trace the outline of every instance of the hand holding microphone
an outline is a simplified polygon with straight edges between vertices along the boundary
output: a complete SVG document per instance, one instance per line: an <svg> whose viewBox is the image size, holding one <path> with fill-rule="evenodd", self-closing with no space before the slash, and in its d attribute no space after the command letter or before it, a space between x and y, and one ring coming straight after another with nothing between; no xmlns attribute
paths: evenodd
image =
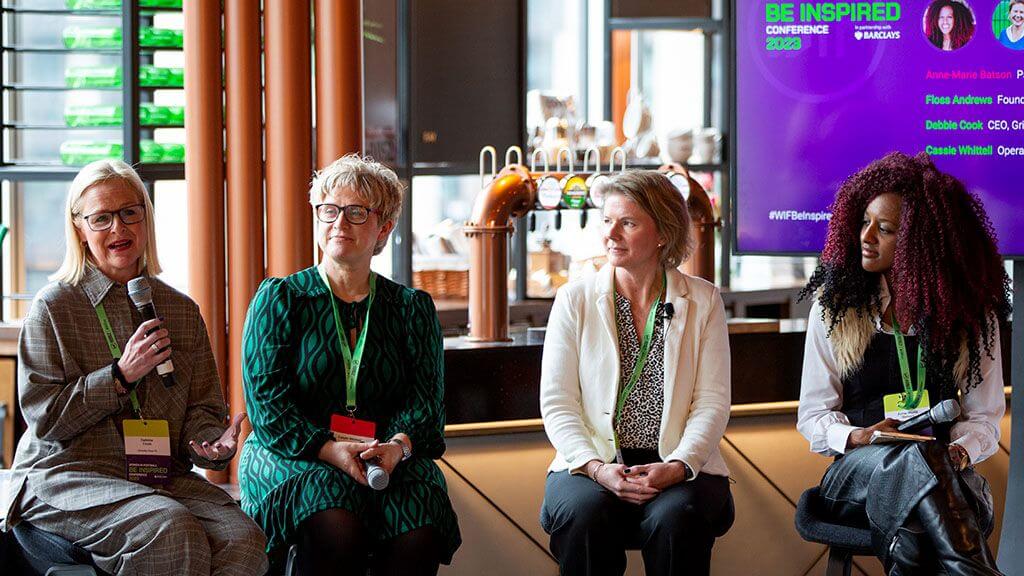
<svg viewBox="0 0 1024 576"><path fill-rule="evenodd" d="M171 352L168 331L160 327L163 321L159 319L152 319L142 323L128 341L121 357L117 363L119 368L127 381L131 383L137 382L160 364L169 360Z"/></svg>
<svg viewBox="0 0 1024 576"><path fill-rule="evenodd" d="M146 322L159 319L152 300L152 293L147 277L140 276L128 281L128 294L134 305ZM170 387L175 384L173 363L170 359L169 340L163 346L153 346L154 352L166 352L161 361L156 364L156 369L165 387ZM163 335L166 339L166 329ZM125 374L126 379L132 380Z"/></svg>
<svg viewBox="0 0 1024 576"><path fill-rule="evenodd" d="M888 418L870 427L857 429L852 432L848 439L848 448L854 448L870 444L872 435L876 432L905 434L919 431L930 426L951 422L957 419L960 414L960 407L956 400L950 399L939 403L928 411L917 415L904 421Z"/></svg>
<svg viewBox="0 0 1024 576"><path fill-rule="evenodd" d="M927 411L910 418L900 423L897 427L897 431L906 433L920 430L927 427L954 421L960 416L961 410L960 406L956 400L952 399L948 399L941 402Z"/></svg>
<svg viewBox="0 0 1024 576"><path fill-rule="evenodd" d="M387 487L391 474L403 457L402 449L396 444L390 442L382 444L375 441L370 447L359 455L365 462L367 483L375 490L382 490Z"/></svg>

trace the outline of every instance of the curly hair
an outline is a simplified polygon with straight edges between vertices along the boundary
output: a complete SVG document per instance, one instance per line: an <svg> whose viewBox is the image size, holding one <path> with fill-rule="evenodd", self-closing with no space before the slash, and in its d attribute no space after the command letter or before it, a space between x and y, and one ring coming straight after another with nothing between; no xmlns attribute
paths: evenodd
<svg viewBox="0 0 1024 576"><path fill-rule="evenodd" d="M861 265L860 236L865 210L874 198L884 193L894 193L902 202L890 290L899 306L894 313L902 326L913 326L925 351L928 370L939 378L944 393L955 393L954 367L966 343L979 343L983 346L967 345L968 361L965 393L981 383L981 352L992 357L996 328L1005 325L1010 313L1010 283L998 251L995 233L980 201L957 178L939 171L925 152L913 157L894 151L852 175L841 185L835 200L820 263L800 297L816 294L830 335L847 311L853 309L858 317L882 313L878 287L881 274L866 272Z"/></svg>
<svg viewBox="0 0 1024 576"><path fill-rule="evenodd" d="M960 0L934 0L929 6L926 15L925 33L931 43L941 50L943 46L943 34L938 25L941 9L948 6L953 11L954 25L950 33L950 42L952 51L958 49L966 44L973 37L975 25L973 14L969 8Z"/></svg>

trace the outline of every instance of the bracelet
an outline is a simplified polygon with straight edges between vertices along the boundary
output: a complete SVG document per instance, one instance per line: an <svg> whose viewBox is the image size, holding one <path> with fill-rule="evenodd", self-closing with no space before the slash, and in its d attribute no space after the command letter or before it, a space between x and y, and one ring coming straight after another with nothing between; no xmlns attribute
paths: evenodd
<svg viewBox="0 0 1024 576"><path fill-rule="evenodd" d="M112 374L114 378L127 393L131 392L135 388L137 383L129 383L123 373L120 369L116 360L111 365Z"/></svg>
<svg viewBox="0 0 1024 576"><path fill-rule="evenodd" d="M956 444L951 444L952 446L956 446L956 450L959 457L959 461L953 463L957 471L961 472L967 469L971 463L969 454L963 446Z"/></svg>
<svg viewBox="0 0 1024 576"><path fill-rule="evenodd" d="M594 468L590 475L591 481L597 482L596 478L600 470L606 464L603 462L599 462Z"/></svg>
<svg viewBox="0 0 1024 576"><path fill-rule="evenodd" d="M399 446L401 450L403 455L401 461L403 462L411 458L412 454L411 448L403 441L397 437L393 437L388 443L393 443Z"/></svg>

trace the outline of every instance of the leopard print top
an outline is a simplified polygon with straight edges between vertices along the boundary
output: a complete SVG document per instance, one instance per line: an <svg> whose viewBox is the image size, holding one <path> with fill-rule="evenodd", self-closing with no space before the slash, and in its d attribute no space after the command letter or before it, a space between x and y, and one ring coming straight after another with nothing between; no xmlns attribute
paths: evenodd
<svg viewBox="0 0 1024 576"><path fill-rule="evenodd" d="M616 427L619 448L657 450L664 402L664 320L663 303L658 303L653 339L646 363L635 386L627 398L621 416ZM636 332L629 300L617 293L615 299L617 328L621 370L620 379L620 390L627 385L639 353L642 338Z"/></svg>

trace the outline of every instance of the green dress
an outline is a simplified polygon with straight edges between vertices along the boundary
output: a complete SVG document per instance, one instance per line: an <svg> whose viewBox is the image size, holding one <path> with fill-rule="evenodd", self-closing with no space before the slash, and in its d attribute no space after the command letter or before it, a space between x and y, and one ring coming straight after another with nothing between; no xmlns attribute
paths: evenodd
<svg viewBox="0 0 1024 576"><path fill-rule="evenodd" d="M388 488L379 492L359 484L342 471L317 459L318 451L330 437L330 415L345 413L344 363L334 322L329 292L314 266L284 278L269 278L262 283L250 305L243 334L243 370L245 398L253 432L245 442L238 468L243 510L255 519L268 536L268 551L294 542L298 526L311 514L338 507L356 513L380 541L426 526L436 527L447 543L442 560L447 564L462 541L443 475L433 460L444 454L443 341L433 301L425 292L410 289L378 276L365 349L358 378L356 417L376 422L377 439L385 441L401 431L411 438L414 456L396 467ZM365 319L367 300L348 304L336 298L343 324L349 331Z"/></svg>

